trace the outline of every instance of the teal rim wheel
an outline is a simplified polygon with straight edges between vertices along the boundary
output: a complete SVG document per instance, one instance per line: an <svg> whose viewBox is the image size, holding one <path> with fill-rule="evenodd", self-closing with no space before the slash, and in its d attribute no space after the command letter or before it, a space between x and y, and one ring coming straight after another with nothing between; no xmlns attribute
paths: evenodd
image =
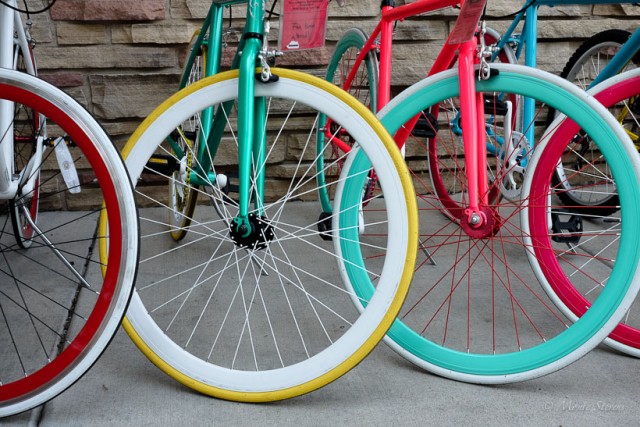
<svg viewBox="0 0 640 427"><path fill-rule="evenodd" d="M536 70L506 65L492 65L500 75L477 84L487 100L509 93L536 98L540 111L549 105L564 112L596 141L611 168L622 206L618 220L611 224L609 217L581 216L579 210L567 212L557 198L557 192L562 190L551 182L552 171L563 156L573 155L571 138L566 136L567 125L556 125L556 131L537 129L536 150L525 151L528 167L521 168L522 150L512 150L513 158L497 147L507 141L513 146L522 147L523 132L505 126L507 121L497 108L486 114L488 144L496 144L496 155L486 158L496 177L492 182L502 194L486 207L487 225L482 232L465 230L459 222L439 215L440 201L428 184L427 173L414 158L407 158L416 184L421 222L421 230L416 275L403 309L389 332L387 342L402 355L423 367L441 375L464 381L483 383L501 383L529 379L552 372L574 361L596 345L613 329L637 293L638 225L632 218L639 202L637 154L623 131L602 107L557 77ZM451 130L451 119L456 113L457 79L453 70L425 80L397 97L381 114L383 124L392 133L413 116L431 105L439 104L441 109L435 134L441 147L440 173L457 182L457 200L466 201L466 178L460 142ZM554 296L540 291L540 281L555 281L565 287L595 287L600 294L586 314L574 324L555 307ZM353 282L357 294L365 298L373 289ZM502 188L506 179L517 185L507 192ZM530 256L545 260L543 269L538 262L529 262ZM426 141L410 141L406 144L426 145Z"/></svg>

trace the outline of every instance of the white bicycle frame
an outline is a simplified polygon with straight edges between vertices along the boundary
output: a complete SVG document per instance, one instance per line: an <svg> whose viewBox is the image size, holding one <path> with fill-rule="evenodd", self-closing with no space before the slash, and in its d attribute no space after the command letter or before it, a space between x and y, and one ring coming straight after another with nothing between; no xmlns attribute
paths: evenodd
<svg viewBox="0 0 640 427"><path fill-rule="evenodd" d="M14 134L13 130L14 112L14 103L4 100L0 100L0 200L15 199L20 188L22 194L30 194L34 189L39 173L33 173L35 165L40 165L44 148L42 141L45 136L41 131L34 156L30 159L28 165L16 176L14 168ZM19 12L0 4L0 68L16 70L20 51L23 58L27 74L37 75L36 65L30 49L31 37L29 33L29 23L24 26ZM16 0L3 0L12 7L16 7ZM40 124L39 129L44 129L44 117L39 117Z"/></svg>

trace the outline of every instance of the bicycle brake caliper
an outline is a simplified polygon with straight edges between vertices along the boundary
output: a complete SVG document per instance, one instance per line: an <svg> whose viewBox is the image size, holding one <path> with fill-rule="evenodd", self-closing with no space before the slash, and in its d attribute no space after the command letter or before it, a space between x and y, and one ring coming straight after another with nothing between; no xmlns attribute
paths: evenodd
<svg viewBox="0 0 640 427"><path fill-rule="evenodd" d="M264 26L264 34L262 51L260 52L258 56L262 70L262 72L257 76L260 81L264 83L269 83L278 81L279 77L271 73L270 64L275 64L275 60L278 56L282 56L282 52L275 50L269 51L268 42L268 36L270 29L269 21L265 21Z"/></svg>
<svg viewBox="0 0 640 427"><path fill-rule="evenodd" d="M491 69L490 64L487 59L492 57L493 53L492 46L487 46L485 43L486 25L486 21L481 21L480 28L478 53L480 60L480 67L478 71L478 80L487 80L492 77L498 75L498 70Z"/></svg>

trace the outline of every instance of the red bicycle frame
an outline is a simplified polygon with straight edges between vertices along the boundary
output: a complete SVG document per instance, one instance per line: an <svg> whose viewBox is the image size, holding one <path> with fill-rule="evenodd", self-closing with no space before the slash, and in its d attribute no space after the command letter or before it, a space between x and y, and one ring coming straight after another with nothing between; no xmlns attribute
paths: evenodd
<svg viewBox="0 0 640 427"><path fill-rule="evenodd" d="M474 34L486 0L420 0L413 3L397 7L391 6L383 6L381 19L357 57L342 88L348 90L356 76L359 66L371 50L379 48L379 77L377 107L379 111L390 102L390 95L392 60L393 30L394 23L415 15L454 6L461 5L461 11L455 26L437 57L428 74L430 76L453 67L457 57L460 89L461 119L464 136L465 164L467 172L469 205L465 212L468 224L475 228L485 224L486 217L480 206L488 204L488 180L486 164L486 142L484 129L483 104L482 94L476 94L475 85L476 74L474 65L479 62L477 51L477 41ZM418 120L418 114L395 134L394 139L401 150ZM341 151L348 152L349 146L336 138L331 138Z"/></svg>

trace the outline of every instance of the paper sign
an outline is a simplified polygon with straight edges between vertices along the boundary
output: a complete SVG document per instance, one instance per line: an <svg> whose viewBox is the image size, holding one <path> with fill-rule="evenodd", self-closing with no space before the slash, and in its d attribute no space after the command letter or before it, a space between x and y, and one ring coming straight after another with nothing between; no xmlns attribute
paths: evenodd
<svg viewBox="0 0 640 427"><path fill-rule="evenodd" d="M326 25L328 0L284 0L280 23L279 48L284 51L308 49L322 47L325 45L325 33Z"/></svg>
<svg viewBox="0 0 640 427"><path fill-rule="evenodd" d="M450 35L449 40L449 44L458 44L463 43L472 39L474 35L487 0L466 0L461 8L460 14Z"/></svg>

